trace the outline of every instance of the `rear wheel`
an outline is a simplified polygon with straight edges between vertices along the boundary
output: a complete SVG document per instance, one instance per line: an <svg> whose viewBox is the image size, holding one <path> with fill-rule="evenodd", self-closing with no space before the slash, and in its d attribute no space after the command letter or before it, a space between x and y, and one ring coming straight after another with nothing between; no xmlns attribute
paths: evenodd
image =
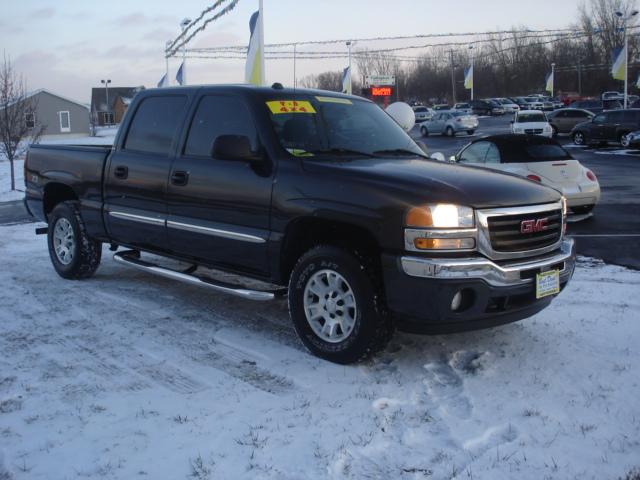
<svg viewBox="0 0 640 480"><path fill-rule="evenodd" d="M356 362L384 348L393 334L393 325L383 300L383 289L379 273L364 259L344 249L322 244L310 250L301 257L293 270L289 284L289 312L295 328L304 345L315 355L335 363L346 364Z"/></svg>
<svg viewBox="0 0 640 480"><path fill-rule="evenodd" d="M453 128L450 126L448 126L445 131L446 136L451 137L455 136L455 132Z"/></svg>
<svg viewBox="0 0 640 480"><path fill-rule="evenodd" d="M420 129L421 135L425 137L427 137L429 134L428 129L424 126L423 125Z"/></svg>
<svg viewBox="0 0 640 480"><path fill-rule="evenodd" d="M557 137L558 133L558 130L556 126L555 125L551 125L552 131L552 135L553 137Z"/></svg>
<svg viewBox="0 0 640 480"><path fill-rule="evenodd" d="M586 138L583 132L575 132L572 137L574 145L585 145L586 141Z"/></svg>
<svg viewBox="0 0 640 480"><path fill-rule="evenodd" d="M78 202L72 201L67 201L59 204L55 207L49 216L48 239L48 245L50 257L55 270L62 277L68 279L82 279L91 277L97 269L101 260L101 243L91 239L88 235L78 207Z"/></svg>

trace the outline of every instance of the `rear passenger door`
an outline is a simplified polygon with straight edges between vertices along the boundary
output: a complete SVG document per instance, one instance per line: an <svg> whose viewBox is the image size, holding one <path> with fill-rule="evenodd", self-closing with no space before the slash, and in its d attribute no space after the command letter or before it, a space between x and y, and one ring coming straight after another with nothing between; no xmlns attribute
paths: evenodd
<svg viewBox="0 0 640 480"><path fill-rule="evenodd" d="M269 235L271 194L274 170L268 158L259 163L214 157L211 152L214 141L219 135L241 135L249 138L253 151L260 150L259 135L249 106L241 96L212 94L201 97L197 105L185 140L171 168L167 194L168 208L167 229L171 250L185 256L192 257L204 263L230 267L261 275L268 273L267 246Z"/></svg>
<svg viewBox="0 0 640 480"><path fill-rule="evenodd" d="M137 106L132 118L127 125L123 125L127 132L110 156L110 160L105 170L104 186L105 222L111 238L116 242L149 250L166 250L168 246L165 223L166 215L165 195L169 170L186 112L188 100L187 95L158 95L144 97Z"/></svg>

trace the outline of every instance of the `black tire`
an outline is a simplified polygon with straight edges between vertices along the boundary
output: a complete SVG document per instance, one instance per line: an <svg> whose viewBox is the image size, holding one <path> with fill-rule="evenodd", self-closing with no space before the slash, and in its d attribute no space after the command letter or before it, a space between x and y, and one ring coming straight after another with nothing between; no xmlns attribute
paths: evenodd
<svg viewBox="0 0 640 480"><path fill-rule="evenodd" d="M55 270L64 279L83 279L91 277L95 272L100 264L102 251L101 243L90 238L87 233L85 226L79 211L78 201L66 201L57 205L50 214L48 220L48 247L51 260ZM73 247L68 250L72 252L72 257L67 264L58 254L54 245L56 241L54 232L57 226L63 226L63 219L71 225L73 243Z"/></svg>
<svg viewBox="0 0 640 480"><path fill-rule="evenodd" d="M570 207L571 211L575 214L581 215L590 213L594 209L595 205L584 205L580 206Z"/></svg>
<svg viewBox="0 0 640 480"><path fill-rule="evenodd" d="M424 126L420 128L421 135L425 137L428 137L429 135L428 129Z"/></svg>
<svg viewBox="0 0 640 480"><path fill-rule="evenodd" d="M448 137L453 137L455 136L455 132L453 128L450 126L448 126L445 130L445 135Z"/></svg>
<svg viewBox="0 0 640 480"><path fill-rule="evenodd" d="M296 331L305 346L316 356L338 364L350 364L361 360L383 349L391 338L394 330L392 320L384 301L382 281L379 271L367 259L342 248L325 245L321 245L311 249L300 258L294 268L289 281L288 292L289 312ZM355 319L352 329L343 340L333 343L322 338L313 330L305 312L305 290L316 274L321 275L324 269L339 274L349 284L355 300ZM320 301L320 296L313 295L309 298L315 297Z"/></svg>
<svg viewBox="0 0 640 480"><path fill-rule="evenodd" d="M556 126L555 125L551 125L552 131L552 135L554 138L557 137L558 133L558 130Z"/></svg>
<svg viewBox="0 0 640 480"><path fill-rule="evenodd" d="M467 134L470 136L474 135L475 131L476 130L469 130L468 129Z"/></svg>
<svg viewBox="0 0 640 480"><path fill-rule="evenodd" d="M576 145L585 145L587 144L587 140L586 135L582 132L575 132L572 136L573 143Z"/></svg>

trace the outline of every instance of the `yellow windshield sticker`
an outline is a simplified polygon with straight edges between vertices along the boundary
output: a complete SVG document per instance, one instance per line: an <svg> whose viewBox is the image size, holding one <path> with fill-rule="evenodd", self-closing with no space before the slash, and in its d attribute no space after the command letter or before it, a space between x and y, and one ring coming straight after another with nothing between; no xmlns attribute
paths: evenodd
<svg viewBox="0 0 640 480"><path fill-rule="evenodd" d="M306 150L300 149L288 148L287 150L291 155L299 157L309 157L314 156L314 154L310 152L304 151Z"/></svg>
<svg viewBox="0 0 640 480"><path fill-rule="evenodd" d="M279 100L277 101L270 101L266 102L272 114L302 113L314 114L317 113L309 101L293 100Z"/></svg>
<svg viewBox="0 0 640 480"><path fill-rule="evenodd" d="M316 96L316 99L321 102L330 103L335 103L352 105L354 103L350 100L345 98L332 97Z"/></svg>

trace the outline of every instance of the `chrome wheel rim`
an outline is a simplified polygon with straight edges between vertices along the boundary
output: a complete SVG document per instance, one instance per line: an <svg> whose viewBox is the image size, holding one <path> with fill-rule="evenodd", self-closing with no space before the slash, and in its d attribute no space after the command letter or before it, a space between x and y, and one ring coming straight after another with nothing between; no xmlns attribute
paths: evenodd
<svg viewBox="0 0 640 480"><path fill-rule="evenodd" d="M628 147L630 143L628 134L621 137L621 145L626 148L627 147Z"/></svg>
<svg viewBox="0 0 640 480"><path fill-rule="evenodd" d="M59 218L54 226L53 233L53 240L54 250L57 258L63 265L68 265L73 261L76 246L74 233L71 223L65 218Z"/></svg>
<svg viewBox="0 0 640 480"><path fill-rule="evenodd" d="M333 270L325 269L317 272L311 276L307 282L304 292L304 311L308 324L316 335L323 340L330 343L338 343L346 340L353 331L356 322L357 308L354 292L345 278Z"/></svg>
<svg viewBox="0 0 640 480"><path fill-rule="evenodd" d="M578 145L579 145L583 144L584 140L584 138L582 134L580 133L576 133L574 136L574 143Z"/></svg>

